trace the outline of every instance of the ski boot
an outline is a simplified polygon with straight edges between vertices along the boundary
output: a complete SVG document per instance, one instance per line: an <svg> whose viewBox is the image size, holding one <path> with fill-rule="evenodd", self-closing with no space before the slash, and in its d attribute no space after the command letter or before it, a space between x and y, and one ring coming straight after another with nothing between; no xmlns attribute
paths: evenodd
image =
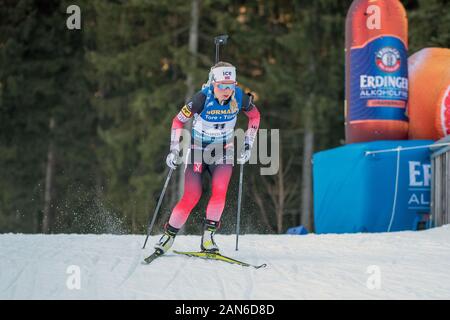
<svg viewBox="0 0 450 320"><path fill-rule="evenodd" d="M164 254L165 253L170 249L179 230L179 229L173 227L166 223L165 227L165 231L158 243L156 243L154 247L156 251L160 254Z"/></svg>
<svg viewBox="0 0 450 320"><path fill-rule="evenodd" d="M214 240L214 235L215 233L218 229L220 225L220 222L213 221L211 220L205 219L204 225L204 229L203 234L201 240L201 250L214 253L218 253L219 249L217 245Z"/></svg>

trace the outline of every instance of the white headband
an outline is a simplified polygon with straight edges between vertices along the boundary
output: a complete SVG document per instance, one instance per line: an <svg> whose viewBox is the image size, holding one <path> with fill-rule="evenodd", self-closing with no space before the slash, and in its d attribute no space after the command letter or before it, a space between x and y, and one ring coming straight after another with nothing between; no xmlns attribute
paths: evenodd
<svg viewBox="0 0 450 320"><path fill-rule="evenodd" d="M232 81L236 81L236 68L234 67L217 67L212 70L212 81L215 82L230 80Z"/></svg>

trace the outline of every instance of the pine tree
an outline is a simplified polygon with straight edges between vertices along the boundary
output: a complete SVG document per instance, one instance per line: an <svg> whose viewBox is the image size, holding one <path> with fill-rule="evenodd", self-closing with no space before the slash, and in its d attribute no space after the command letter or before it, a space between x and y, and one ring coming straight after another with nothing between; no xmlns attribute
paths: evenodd
<svg viewBox="0 0 450 320"><path fill-rule="evenodd" d="M11 2L1 6L0 74L1 92L0 102L1 116L1 165L2 202L0 215L3 222L0 226L1 231L47 232L60 230L66 227L64 209L70 206L69 214L73 213L72 204L77 202L77 194L70 189L70 184L75 185L74 189L84 189L89 186L89 173L93 171L94 160L89 149L91 142L93 116L89 109L86 86L83 76L83 49L81 33L67 30L65 10L70 3L57 1L40 1L22 0L16 3Z"/></svg>

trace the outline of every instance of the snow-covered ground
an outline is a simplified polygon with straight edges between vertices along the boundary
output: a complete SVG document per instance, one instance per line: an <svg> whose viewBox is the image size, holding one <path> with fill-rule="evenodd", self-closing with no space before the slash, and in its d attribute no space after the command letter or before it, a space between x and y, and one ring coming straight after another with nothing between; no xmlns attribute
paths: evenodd
<svg viewBox="0 0 450 320"><path fill-rule="evenodd" d="M240 251L234 251L235 235L218 235L217 240L223 254L255 264L268 263L267 268L258 270L220 262L180 256L170 253L148 265L141 264L143 257L150 253L152 245L159 237L150 237L146 250L141 250L145 236L83 235L36 235L6 234L0 235L0 299L210 299L450 299L450 225L426 231L370 234L320 235L293 236L285 235L244 235L239 238ZM174 248L180 250L198 250L200 236L177 236Z"/></svg>

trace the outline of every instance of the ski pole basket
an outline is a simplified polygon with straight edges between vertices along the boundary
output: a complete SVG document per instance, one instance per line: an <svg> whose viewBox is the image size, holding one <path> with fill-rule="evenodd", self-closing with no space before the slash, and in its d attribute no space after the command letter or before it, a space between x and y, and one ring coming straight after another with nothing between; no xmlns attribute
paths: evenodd
<svg viewBox="0 0 450 320"><path fill-rule="evenodd" d="M450 223L450 137L447 137L436 142L436 145L440 145L440 147L432 148L433 152L431 156L432 175L431 184L431 219L432 226L437 227Z"/></svg>

